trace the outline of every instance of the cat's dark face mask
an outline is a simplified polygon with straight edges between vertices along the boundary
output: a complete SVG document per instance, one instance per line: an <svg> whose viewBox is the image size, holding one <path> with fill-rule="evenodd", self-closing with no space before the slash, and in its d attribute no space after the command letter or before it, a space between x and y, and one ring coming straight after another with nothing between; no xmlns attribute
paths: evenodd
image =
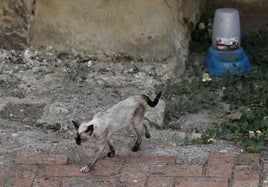
<svg viewBox="0 0 268 187"><path fill-rule="evenodd" d="M90 125L86 127L84 132L80 132L79 134L79 130L78 132L80 125L80 123L73 121L72 122L74 126L77 131L77 134L75 138L75 141L77 145L81 145L83 142L87 141L90 136L92 135L94 128L93 124Z"/></svg>

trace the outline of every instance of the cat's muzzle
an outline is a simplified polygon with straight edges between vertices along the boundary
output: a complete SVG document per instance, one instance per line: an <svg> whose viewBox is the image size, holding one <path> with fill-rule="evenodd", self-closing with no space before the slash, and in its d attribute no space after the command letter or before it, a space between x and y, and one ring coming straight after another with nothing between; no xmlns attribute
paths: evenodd
<svg viewBox="0 0 268 187"><path fill-rule="evenodd" d="M80 136L76 137L75 140L77 145L81 145L81 140Z"/></svg>

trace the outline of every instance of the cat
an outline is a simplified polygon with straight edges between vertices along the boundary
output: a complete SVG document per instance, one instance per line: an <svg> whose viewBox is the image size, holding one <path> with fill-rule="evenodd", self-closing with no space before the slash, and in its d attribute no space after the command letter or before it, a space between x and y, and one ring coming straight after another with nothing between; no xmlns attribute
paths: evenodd
<svg viewBox="0 0 268 187"><path fill-rule="evenodd" d="M94 167L105 147L106 143L107 143L110 150L107 155L109 157L113 157L115 154L115 149L111 140L112 134L125 127L132 125L137 135L136 141L132 149L133 152L139 151L142 140L143 127L145 130L145 137L150 138L150 134L147 126L143 124L144 115L146 110L147 106L154 107L157 105L160 98L162 94L161 90L156 96L153 101L146 95L139 95L130 97L116 104L104 112L100 112L95 115L91 121L84 123L80 123L73 120L72 122L77 132L75 138L76 144L80 145L86 141L91 137L95 138L96 142L96 146L95 155L92 162L85 166L81 168L80 172L85 173L94 170Z"/></svg>

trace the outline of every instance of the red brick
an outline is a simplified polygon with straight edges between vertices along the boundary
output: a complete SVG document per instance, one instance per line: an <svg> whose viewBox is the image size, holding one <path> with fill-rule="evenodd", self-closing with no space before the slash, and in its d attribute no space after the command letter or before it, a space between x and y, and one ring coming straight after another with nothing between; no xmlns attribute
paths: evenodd
<svg viewBox="0 0 268 187"><path fill-rule="evenodd" d="M201 177L183 177L181 178L177 178L175 181L175 187L228 187L228 179L226 178L219 178Z"/></svg>
<svg viewBox="0 0 268 187"><path fill-rule="evenodd" d="M210 177L224 177L230 178L232 174L233 162L233 156L221 155L209 155L207 169L206 175Z"/></svg>
<svg viewBox="0 0 268 187"><path fill-rule="evenodd" d="M51 177L83 177L91 175L91 173L81 173L80 170L82 166L82 165L47 165L39 168L38 175L40 177L48 178Z"/></svg>
<svg viewBox="0 0 268 187"><path fill-rule="evenodd" d="M12 172L11 177L13 177L13 183L14 187L31 187L35 176L37 171L37 167L16 167L14 172Z"/></svg>
<svg viewBox="0 0 268 187"><path fill-rule="evenodd" d="M16 156L16 164L21 164L34 165L38 164L39 165L50 165L55 164L60 165L67 164L67 156L65 155L44 155L40 154L30 155L24 154L20 154Z"/></svg>
<svg viewBox="0 0 268 187"><path fill-rule="evenodd" d="M61 178L57 177L36 177L33 183L33 187L59 187L61 183Z"/></svg>
<svg viewBox="0 0 268 187"><path fill-rule="evenodd" d="M62 187L68 187L83 186L106 187L116 187L116 181L114 177L104 177L99 179L97 178L92 178L82 177L84 178L78 177L71 177L62 179Z"/></svg>
<svg viewBox="0 0 268 187"><path fill-rule="evenodd" d="M115 157L111 158L106 158L98 161L94 169L95 169L93 173L94 175L105 176L109 176L118 174L122 165L124 164L124 158L118 157Z"/></svg>
<svg viewBox="0 0 268 187"><path fill-rule="evenodd" d="M235 165L250 165L255 167L259 167L260 165L260 155L256 153L251 153L249 154L241 154L236 156L235 159Z"/></svg>
<svg viewBox="0 0 268 187"><path fill-rule="evenodd" d="M127 157L126 159L126 163L129 164L135 164L139 163L152 165L155 164L159 164L168 165L175 164L175 158L171 156L156 156L158 157L151 156L147 156L145 157Z"/></svg>
<svg viewBox="0 0 268 187"><path fill-rule="evenodd" d="M149 172L151 168L152 165L143 163L138 163L134 164L134 163L132 164L126 164L124 167L124 169L135 169L139 171L145 172Z"/></svg>
<svg viewBox="0 0 268 187"><path fill-rule="evenodd" d="M235 166L234 174L234 178L233 187L239 187L244 186L255 187L259 186L260 175L260 171L253 166L244 165L237 165L239 166Z"/></svg>
<svg viewBox="0 0 268 187"><path fill-rule="evenodd" d="M139 186L143 187L145 185L146 179L146 173L148 172L140 170L136 168L124 168L122 172L122 174L120 178L120 182L125 183L126 183L126 186Z"/></svg>
<svg viewBox="0 0 268 187"><path fill-rule="evenodd" d="M148 181L148 187L170 187L174 185L174 179L171 177L154 176L151 176Z"/></svg>
<svg viewBox="0 0 268 187"><path fill-rule="evenodd" d="M153 174L157 174L157 175L173 177L178 176L176 177L183 176L202 176L202 166L198 165L192 165L188 166L180 165L173 165L169 166L165 165L155 165L151 167L151 173Z"/></svg>

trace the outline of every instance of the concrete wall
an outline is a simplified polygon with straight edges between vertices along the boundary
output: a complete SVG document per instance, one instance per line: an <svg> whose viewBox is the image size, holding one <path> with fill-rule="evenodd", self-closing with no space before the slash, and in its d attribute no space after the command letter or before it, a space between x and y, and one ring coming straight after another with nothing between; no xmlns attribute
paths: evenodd
<svg viewBox="0 0 268 187"><path fill-rule="evenodd" d="M189 31L183 20L184 17L193 21L197 21L201 11L206 4L206 0L152 0L148 1L142 0L59 0L0 0L0 35L1 47L12 48L24 48L30 45L48 45L60 50L66 50L73 48L89 51L93 53L104 53L107 55L116 55L121 54L151 60L159 60L168 58L174 56L184 57L188 51Z"/></svg>

